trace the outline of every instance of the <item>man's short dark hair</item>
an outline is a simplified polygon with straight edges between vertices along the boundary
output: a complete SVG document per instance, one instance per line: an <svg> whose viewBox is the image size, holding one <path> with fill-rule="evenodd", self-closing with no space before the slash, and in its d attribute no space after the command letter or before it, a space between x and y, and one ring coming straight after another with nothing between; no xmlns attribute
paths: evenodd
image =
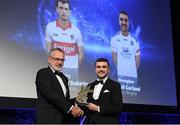
<svg viewBox="0 0 180 125"><path fill-rule="evenodd" d="M64 4L67 3L69 6L69 10L70 8L70 4L69 0L56 0L55 4L57 8L58 6L59 1L60 2Z"/></svg>
<svg viewBox="0 0 180 125"><path fill-rule="evenodd" d="M109 61L105 58L98 58L95 62L95 66L97 62L107 62L109 68Z"/></svg>
<svg viewBox="0 0 180 125"><path fill-rule="evenodd" d="M119 15L122 14L129 16L127 12L125 10L121 10L119 13Z"/></svg>

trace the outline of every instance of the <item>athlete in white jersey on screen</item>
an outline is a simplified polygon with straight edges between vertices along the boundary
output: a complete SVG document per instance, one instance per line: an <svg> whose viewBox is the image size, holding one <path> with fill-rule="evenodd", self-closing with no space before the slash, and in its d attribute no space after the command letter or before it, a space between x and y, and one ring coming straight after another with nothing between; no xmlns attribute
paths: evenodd
<svg viewBox="0 0 180 125"><path fill-rule="evenodd" d="M138 83L137 72L137 70L140 64L140 51L139 44L131 34L130 35L129 28L129 19L128 15L126 11L121 11L119 14L119 24L121 28L121 30L111 38L111 44L112 56L116 66L117 66L117 72L118 80L121 84L121 86L122 90L133 91L140 91L140 87Z"/></svg>

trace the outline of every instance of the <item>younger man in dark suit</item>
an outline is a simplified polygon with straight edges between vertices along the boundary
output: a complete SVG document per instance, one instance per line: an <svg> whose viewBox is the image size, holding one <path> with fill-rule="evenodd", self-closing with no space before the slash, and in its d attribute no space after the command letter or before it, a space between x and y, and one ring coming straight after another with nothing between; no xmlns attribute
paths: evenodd
<svg viewBox="0 0 180 125"><path fill-rule="evenodd" d="M89 124L118 124L119 122L118 118L121 111L122 105L122 99L121 88L119 83L112 80L108 77L108 74L110 70L109 67L109 63L107 59L103 58L98 58L100 59L97 59L95 64L96 68L97 80L92 83L89 84L90 88L93 89L93 93L89 93L88 95L88 99L89 105L87 105L88 111L86 122Z"/></svg>

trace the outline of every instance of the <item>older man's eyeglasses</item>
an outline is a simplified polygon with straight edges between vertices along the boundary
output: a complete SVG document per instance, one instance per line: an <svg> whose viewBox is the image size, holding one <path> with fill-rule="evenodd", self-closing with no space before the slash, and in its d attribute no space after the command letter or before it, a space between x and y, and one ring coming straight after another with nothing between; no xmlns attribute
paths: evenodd
<svg viewBox="0 0 180 125"><path fill-rule="evenodd" d="M53 60L58 61L64 61L66 59L55 58L51 56L50 56Z"/></svg>

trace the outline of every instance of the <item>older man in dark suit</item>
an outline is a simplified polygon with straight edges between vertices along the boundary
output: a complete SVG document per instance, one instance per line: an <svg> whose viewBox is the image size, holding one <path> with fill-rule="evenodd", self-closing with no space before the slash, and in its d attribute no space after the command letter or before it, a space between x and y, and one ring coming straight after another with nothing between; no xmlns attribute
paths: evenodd
<svg viewBox="0 0 180 125"><path fill-rule="evenodd" d="M49 123L50 124L54 123L58 124L59 123L63 123L64 117L65 116L70 115L68 116L73 115L73 117L79 117L81 114L82 110L77 106L75 106L71 104L69 99L70 97L69 92L68 81L67 77L60 72L64 63L64 59L65 59L64 53L61 49L57 48L55 48L50 51L48 58L49 67L41 69L37 72L36 79L37 97L38 95L37 104L37 117L36 122L45 124Z"/></svg>
<svg viewBox="0 0 180 125"><path fill-rule="evenodd" d="M93 89L93 93L89 93L88 95L88 99L89 105L87 105L87 107L89 110L87 116L86 123L91 124L118 124L119 122L118 118L121 111L122 105L122 97L120 84L112 80L108 77L108 74L110 70L109 67L109 63L107 59L103 58L98 58L100 59L97 59L95 64L96 68L97 80L92 83L91 82L88 86L92 89Z"/></svg>

